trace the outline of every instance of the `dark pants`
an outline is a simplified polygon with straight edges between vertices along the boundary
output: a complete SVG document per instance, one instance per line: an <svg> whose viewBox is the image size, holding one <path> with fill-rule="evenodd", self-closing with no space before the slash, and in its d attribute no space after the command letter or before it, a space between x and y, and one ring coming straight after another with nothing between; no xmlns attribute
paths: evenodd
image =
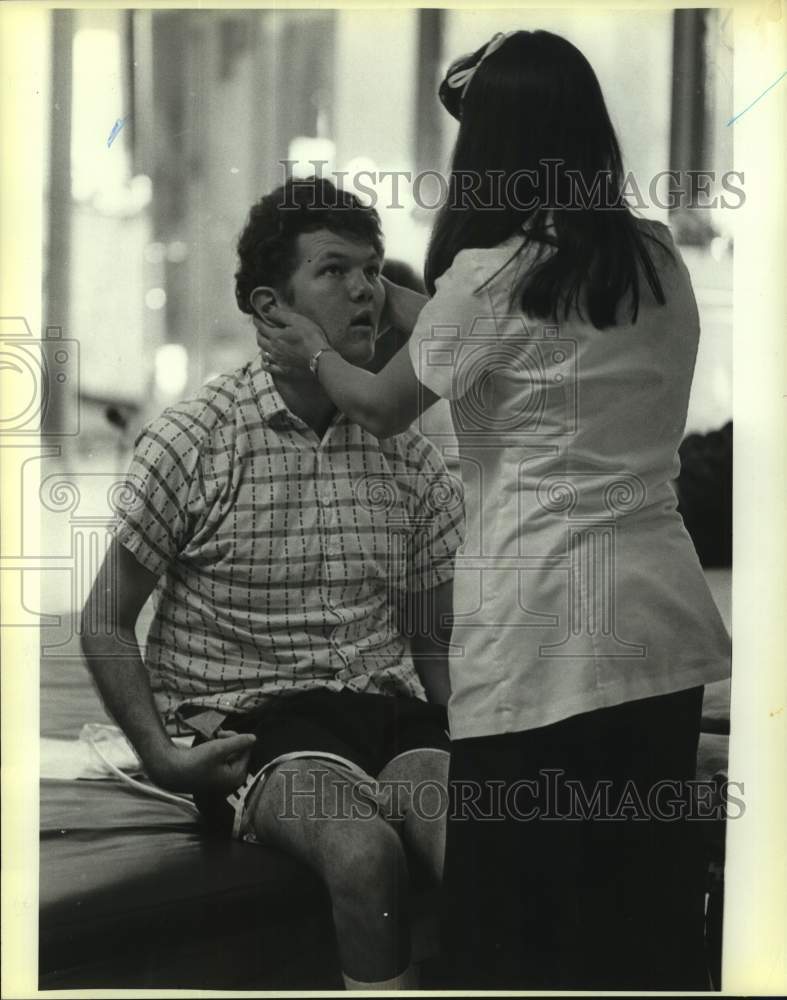
<svg viewBox="0 0 787 1000"><path fill-rule="evenodd" d="M511 734L452 742L444 895L443 950L446 957L446 986L493 989L708 989L704 955L704 874L700 834L702 824L688 816L678 800L687 800L685 785L653 788L664 779L682 783L694 778L703 691L702 687L576 716L547 727ZM476 788L482 789L479 800L472 802Z"/></svg>

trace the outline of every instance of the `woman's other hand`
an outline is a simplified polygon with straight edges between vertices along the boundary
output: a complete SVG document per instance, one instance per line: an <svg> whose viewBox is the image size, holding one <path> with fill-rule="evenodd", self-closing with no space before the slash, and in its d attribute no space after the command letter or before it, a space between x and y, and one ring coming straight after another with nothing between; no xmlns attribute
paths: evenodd
<svg viewBox="0 0 787 1000"><path fill-rule="evenodd" d="M378 329L378 338L384 335L395 328L395 324L392 310L395 304L396 291L400 288L382 274L380 274L380 280L385 296Z"/></svg>
<svg viewBox="0 0 787 1000"><path fill-rule="evenodd" d="M408 336L411 334L420 311L428 301L427 296L403 286L396 284L382 275L380 280L385 292L385 303L380 323L380 333L392 328L400 331Z"/></svg>
<svg viewBox="0 0 787 1000"><path fill-rule="evenodd" d="M379 326L379 335L386 333L392 329L399 329L401 328L397 320L397 306L400 301L402 292L406 290L381 274L380 279L385 295L385 299Z"/></svg>

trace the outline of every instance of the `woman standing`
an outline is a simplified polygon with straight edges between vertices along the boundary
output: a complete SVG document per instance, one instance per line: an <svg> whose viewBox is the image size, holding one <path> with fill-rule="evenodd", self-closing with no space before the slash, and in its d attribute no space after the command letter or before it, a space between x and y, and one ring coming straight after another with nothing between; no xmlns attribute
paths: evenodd
<svg viewBox="0 0 787 1000"><path fill-rule="evenodd" d="M441 396L450 400L465 490L469 529L457 566L449 715L452 739L449 822L446 847L444 943L452 986L481 988L704 989L702 868L687 781L693 779L704 684L729 675L729 641L676 508L674 487L699 334L698 313L687 272L665 226L636 219L624 203L621 154L595 73L572 44L548 32L502 34L452 66L439 92L446 109L460 121L446 203L435 226L425 267L430 300L386 286L392 321L413 331L408 343L378 375L362 374L330 350L319 327L285 310L273 311L259 338L271 365L309 365L339 409L380 437L399 432Z"/></svg>

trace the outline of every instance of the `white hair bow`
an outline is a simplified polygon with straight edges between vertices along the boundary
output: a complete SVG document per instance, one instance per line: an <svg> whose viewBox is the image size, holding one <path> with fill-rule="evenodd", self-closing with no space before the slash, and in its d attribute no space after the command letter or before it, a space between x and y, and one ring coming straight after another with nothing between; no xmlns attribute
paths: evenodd
<svg viewBox="0 0 787 1000"><path fill-rule="evenodd" d="M501 47L504 42L516 32L512 31L507 33L498 32L492 37L478 61L470 67L456 71L446 78L446 82L452 89L463 88L460 97L463 98L472 79L482 62Z"/></svg>

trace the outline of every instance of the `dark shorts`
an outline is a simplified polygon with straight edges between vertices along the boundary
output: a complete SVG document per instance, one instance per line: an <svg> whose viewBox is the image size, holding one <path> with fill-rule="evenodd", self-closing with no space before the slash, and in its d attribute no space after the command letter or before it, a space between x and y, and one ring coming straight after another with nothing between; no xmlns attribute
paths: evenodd
<svg viewBox="0 0 787 1000"><path fill-rule="evenodd" d="M349 761L370 776L376 777L391 760L406 752L419 749L450 750L446 708L419 700L345 691L338 692L315 690L293 695L281 696L251 712L227 716L222 728L240 733L254 732L256 737L249 764L249 774L255 774L282 755L305 751L328 753ZM215 832L230 835L234 816L233 809L223 796L200 794L195 796L195 801L210 829ZM198 736L194 743L205 741Z"/></svg>

